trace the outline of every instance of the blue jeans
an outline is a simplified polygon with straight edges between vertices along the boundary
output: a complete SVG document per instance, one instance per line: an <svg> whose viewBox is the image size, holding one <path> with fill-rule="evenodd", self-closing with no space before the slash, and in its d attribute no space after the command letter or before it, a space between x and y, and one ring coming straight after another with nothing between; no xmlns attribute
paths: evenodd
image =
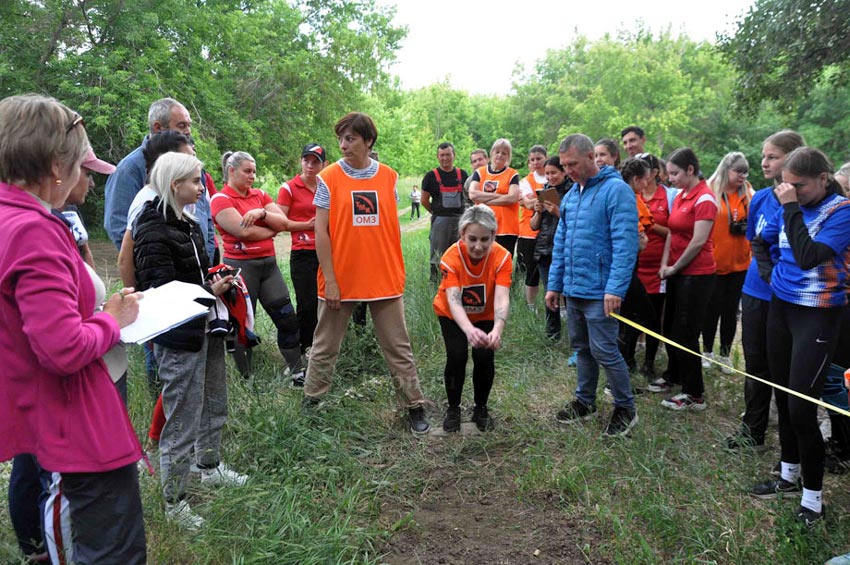
<svg viewBox="0 0 850 565"><path fill-rule="evenodd" d="M594 406L599 375L599 366L604 367L614 400L614 405L634 412L634 398L632 394L628 368L618 346L618 320L605 316L603 300L582 299L567 296L567 322L571 349L577 353L577 379L576 398L587 406Z"/></svg>

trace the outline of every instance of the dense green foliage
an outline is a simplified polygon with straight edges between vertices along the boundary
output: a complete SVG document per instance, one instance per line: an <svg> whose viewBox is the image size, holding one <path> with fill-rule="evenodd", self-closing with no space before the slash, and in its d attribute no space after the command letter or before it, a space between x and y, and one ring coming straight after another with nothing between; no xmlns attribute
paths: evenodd
<svg viewBox="0 0 850 565"><path fill-rule="evenodd" d="M207 163L218 163L222 150L241 149L254 153L262 164L280 171L293 171L298 158L298 148L313 139L327 144L334 140L328 126L343 113L360 104L365 87L386 80L384 71L405 31L390 24L392 11L376 7L374 0L300 0L293 4L283 0L140 0L135 1L7 0L0 5L0 95L35 91L55 96L83 114L96 152L116 161L138 145L147 130L147 110L152 101L167 95L184 102L193 116L200 155Z"/></svg>
<svg viewBox="0 0 850 565"><path fill-rule="evenodd" d="M850 0L757 0L746 16L740 20L733 35L721 37L721 49L738 70L738 87L741 94L735 101L742 107L751 111L757 110L764 99L777 101L786 109L790 110L808 93L813 83L824 77L833 85L847 85L850 68L850 36L846 33L850 24ZM822 73L825 68L831 69L826 78Z"/></svg>

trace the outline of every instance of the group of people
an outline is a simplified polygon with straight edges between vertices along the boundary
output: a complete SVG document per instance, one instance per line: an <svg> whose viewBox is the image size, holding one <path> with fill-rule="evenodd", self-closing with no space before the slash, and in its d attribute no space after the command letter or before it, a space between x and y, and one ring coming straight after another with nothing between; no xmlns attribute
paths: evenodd
<svg viewBox="0 0 850 565"><path fill-rule="evenodd" d="M620 145L609 137L595 142L580 133L563 139L558 156L548 160L544 146L533 145L528 156L529 173L524 179L510 166L511 146L504 138L494 142L490 158L480 148L471 154L472 175L455 167L453 147L447 142L438 147L439 166L423 178L423 204L431 213L431 265L439 265L444 275L434 309L443 317L445 298L469 295L477 287L468 260L481 237L463 222L469 212L487 206L495 210L494 263L500 262L502 249L516 256L516 266L525 272L526 300L532 310L539 279L546 290L546 336L560 338L560 310L566 301L569 341L577 369L576 396L554 418L570 425L595 415L599 366L604 367L614 408L604 434L623 437L638 423L634 393L669 393L661 405L674 411L707 409L703 372L714 360L724 374L736 370L731 353L740 311L745 372L817 400L821 398L847 410L848 393L839 379L850 363L850 326L845 326L850 260L850 202L844 189L828 158L792 130L779 131L764 140L761 165L767 187L756 192L749 181L750 166L742 152L728 152L707 179L692 148L678 148L664 160L645 151L646 134L639 126L628 126L619 134L628 159L620 163ZM823 519L822 486L825 462L837 473L850 468L850 420L837 412L830 412L832 438L825 442L817 422L816 403L775 389L781 454L772 478L749 489L753 497L801 496L796 519L809 527ZM483 346L491 344L475 326L485 323L469 301L458 297L455 318L468 343L440 317L447 350L445 377L449 404L443 428L457 430L457 387L468 344L473 350L476 407L485 403L493 381L483 377L490 370ZM773 387L751 378L744 385L746 407L739 430L725 441L728 449L764 448ZM634 354L641 331L610 316L616 312L702 356L668 346L668 366L656 375L657 338L645 335L645 357L639 368ZM452 210L442 204L464 185L474 206L465 211L460 194ZM510 281L489 291L498 312L501 291ZM643 374L648 386L643 390L632 383L635 374ZM461 240L452 243L459 216ZM489 314L487 322L500 321L499 314ZM713 350L719 324L719 350Z"/></svg>
<svg viewBox="0 0 850 565"><path fill-rule="evenodd" d="M365 304L413 434L430 432L404 312L405 269L397 209L398 173L376 159L377 128L368 114L350 112L334 125L342 159L331 163L323 146L312 143L301 149L301 173L284 183L275 200L256 187L256 160L243 150L223 154L220 191L195 155L188 109L171 97L155 101L148 114L149 136L114 168L91 151L83 118L56 100L28 94L0 100L0 205L7 220L0 228L0 308L10 328L0 336L0 396L6 416L0 421L0 460L14 458L9 505L22 550L33 560L86 563L144 563L145 541L136 461L145 457L126 410L127 355L119 331L135 320L144 291L176 280L203 288L209 313L155 337L145 350L150 385L157 395L146 452L157 457L167 516L182 528L199 529L205 521L188 504L185 491L193 466L208 486L242 486L250 479L221 462L221 436L227 417L226 350L245 377L253 372L254 312L259 302L274 325L285 377L304 390L303 409L314 410L328 391L350 317ZM535 312L539 286L545 286L545 337L558 343L564 310L577 376L576 397L554 416L559 423L574 424L595 416L599 367L604 367L614 408L604 434L626 437L638 422L633 375L644 374L650 392L673 393L661 403L672 410L705 410L703 367L699 357L669 347L667 370L655 375L658 341L647 334L643 364L634 358L640 332L611 316L618 312L694 351L701 351L728 371L740 302L746 371L816 399L822 396L846 309L850 244L850 205L825 156L792 131L779 131L764 142L762 168L771 187L756 192L748 182L749 166L742 153L728 153L706 181L692 149L678 148L664 161L644 151L646 135L634 125L619 136L629 158L621 163L618 142L568 135L551 158L542 144L529 149L527 176L510 167L513 149L507 138L470 154L471 173L455 166L455 147L446 141L437 147L438 166L427 173L413 195L431 215L429 272L437 287L433 301L446 349L444 432L458 432L467 361L472 348L474 401L471 420L483 432L495 426L488 404L495 377L495 358L508 319L514 267L523 274L526 305ZM814 404L776 390L781 451L778 477L752 487L753 496L802 495L797 517L808 526L823 519L822 487L825 453ZM107 174L105 228L118 249L123 289L109 297L77 237L81 229L63 207L83 202L94 173ZM729 449L764 446L772 388L749 379L745 386L746 409L740 431L728 440ZM278 266L274 238L283 231L291 232L290 270L295 304ZM850 460L850 425L833 419L834 434L845 434ZM715 357L712 344L720 323L720 347Z"/></svg>

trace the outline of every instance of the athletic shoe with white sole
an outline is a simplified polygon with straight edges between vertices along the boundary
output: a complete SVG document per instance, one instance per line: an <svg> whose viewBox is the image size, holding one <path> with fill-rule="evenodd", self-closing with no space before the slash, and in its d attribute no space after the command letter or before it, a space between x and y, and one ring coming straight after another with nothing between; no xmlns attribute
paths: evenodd
<svg viewBox="0 0 850 565"><path fill-rule="evenodd" d="M193 512L187 501L185 499L175 503L166 503L166 516L169 521L173 522L183 529L192 531L196 531L203 527L205 520Z"/></svg>
<svg viewBox="0 0 850 565"><path fill-rule="evenodd" d="M685 393L681 393L670 398L663 400L661 405L675 411L681 411L688 410L701 411L706 409L707 405L703 397L696 397Z"/></svg>
<svg viewBox="0 0 850 565"><path fill-rule="evenodd" d="M242 486L248 481L248 476L239 473L230 469L223 463L219 463L217 467L210 469L201 468L201 483L210 486Z"/></svg>

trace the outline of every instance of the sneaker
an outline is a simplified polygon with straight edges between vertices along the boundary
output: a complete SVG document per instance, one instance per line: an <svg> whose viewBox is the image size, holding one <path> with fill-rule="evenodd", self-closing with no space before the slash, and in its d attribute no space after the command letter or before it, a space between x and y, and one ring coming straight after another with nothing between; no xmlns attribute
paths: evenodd
<svg viewBox="0 0 850 565"><path fill-rule="evenodd" d="M662 377L654 380L649 383L647 388L650 392L655 393L669 393L672 389L672 384Z"/></svg>
<svg viewBox="0 0 850 565"><path fill-rule="evenodd" d="M759 453L766 451L767 447L764 442L765 439L757 440L741 432L739 432L731 436L730 436L725 439L725 449L732 451L743 449L751 449Z"/></svg>
<svg viewBox="0 0 850 565"><path fill-rule="evenodd" d="M797 511L795 518L799 523L807 528L813 528L820 522L824 520L826 507L823 505L820 513L806 507L800 506Z"/></svg>
<svg viewBox="0 0 850 565"><path fill-rule="evenodd" d="M305 395L302 400L301 407L303 412L314 412L319 409L322 405L323 401L320 397L309 396Z"/></svg>
<svg viewBox="0 0 850 565"><path fill-rule="evenodd" d="M555 419L560 423L565 424L572 424L591 417L595 414L597 410L595 406L589 406L574 398L563 410L561 410L555 415Z"/></svg>
<svg viewBox="0 0 850 565"><path fill-rule="evenodd" d="M443 432L459 432L461 425L461 411L460 407L450 407L447 408L446 414L443 420Z"/></svg>
<svg viewBox="0 0 850 565"><path fill-rule="evenodd" d="M421 435L426 434L430 431L431 427L425 416L424 408L420 405L409 409L409 427L412 433L416 435Z"/></svg>
<svg viewBox="0 0 850 565"><path fill-rule="evenodd" d="M211 336L226 336L229 332L228 321L219 319L215 319L208 322L208 331Z"/></svg>
<svg viewBox="0 0 850 565"><path fill-rule="evenodd" d="M770 475L777 478L781 478L781 461L778 461L774 466L771 471Z"/></svg>
<svg viewBox="0 0 850 565"><path fill-rule="evenodd" d="M624 437L628 435L630 431L638 422L638 417L635 411L630 411L621 407L615 407L610 420L604 432L604 435L614 437Z"/></svg>
<svg viewBox="0 0 850 565"><path fill-rule="evenodd" d="M230 469L223 463L219 463L217 467L210 469L201 468L200 479L202 484L210 486L242 486L248 481L248 476L241 474Z"/></svg>
<svg viewBox="0 0 850 565"><path fill-rule="evenodd" d="M492 417L489 414L486 406L474 406L471 421L475 423L480 432L484 432L493 429L494 425Z"/></svg>
<svg viewBox="0 0 850 565"><path fill-rule="evenodd" d="M291 386L298 388L303 388L305 381L305 372L302 368L293 373L291 377Z"/></svg>
<svg viewBox="0 0 850 565"><path fill-rule="evenodd" d="M833 557L824 564L826 565L850 565L850 553L842 555Z"/></svg>
<svg viewBox="0 0 850 565"><path fill-rule="evenodd" d="M569 357L567 361L567 365L573 367L577 365L577 352L573 352Z"/></svg>
<svg viewBox="0 0 850 565"><path fill-rule="evenodd" d="M800 481L794 482L790 482L780 478L777 480L771 480L759 483L750 488L749 494L754 497L765 500L770 500L775 499L780 496L802 496L802 487Z"/></svg>
<svg viewBox="0 0 850 565"><path fill-rule="evenodd" d="M729 356L722 356L718 355L714 359L723 365L725 365L720 367L721 372L724 374L733 374L734 372L730 367L734 367L732 360Z"/></svg>
<svg viewBox="0 0 850 565"><path fill-rule="evenodd" d="M166 502L166 508L165 512L168 520L173 522L183 529L192 531L196 531L203 527L205 520L193 512L185 498L176 503L170 503Z"/></svg>
<svg viewBox="0 0 850 565"><path fill-rule="evenodd" d="M701 361L701 365L703 369L707 369L711 368L713 364L711 363L710 359L714 359L713 353L709 352L704 352Z"/></svg>
<svg viewBox="0 0 850 565"><path fill-rule="evenodd" d="M663 400L661 405L672 410L677 411L690 410L701 411L706 409L707 405L703 397L697 397L683 393L681 393L670 398Z"/></svg>

